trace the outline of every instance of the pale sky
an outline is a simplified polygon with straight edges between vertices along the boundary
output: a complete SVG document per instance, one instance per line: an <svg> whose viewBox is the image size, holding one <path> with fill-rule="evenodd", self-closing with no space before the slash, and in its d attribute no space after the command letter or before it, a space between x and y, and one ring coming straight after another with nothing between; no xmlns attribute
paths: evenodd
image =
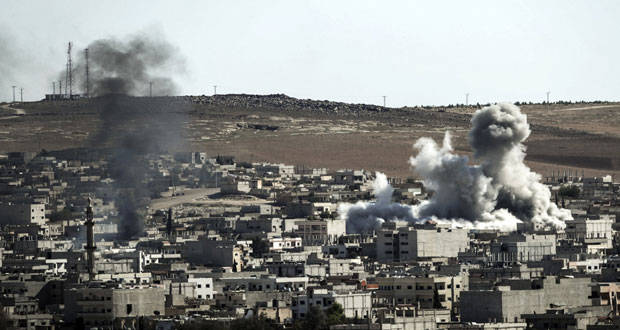
<svg viewBox="0 0 620 330"><path fill-rule="evenodd" d="M387 106L464 103L466 93L470 93L469 102L542 101L549 90L551 100L617 100L620 87L620 1L291 1L123 1L3 0L0 10L0 101L11 101L11 85L23 87L25 100L36 100L51 92L51 82L65 66L66 43L71 40L79 52L93 40L109 37L121 38L142 31L161 34L185 56L187 72L174 75L182 94L213 94L213 85L218 85L218 93L285 94L294 97L362 103L382 104L382 95L387 95Z"/></svg>

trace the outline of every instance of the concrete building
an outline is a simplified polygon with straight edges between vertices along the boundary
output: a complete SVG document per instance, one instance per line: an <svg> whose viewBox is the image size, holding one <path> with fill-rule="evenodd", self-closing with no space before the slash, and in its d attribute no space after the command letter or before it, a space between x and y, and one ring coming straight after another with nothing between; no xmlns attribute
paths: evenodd
<svg viewBox="0 0 620 330"><path fill-rule="evenodd" d="M45 211L45 204L28 203L18 204L8 203L6 204L0 204L0 225L22 225L35 224L42 225L46 222Z"/></svg>
<svg viewBox="0 0 620 330"><path fill-rule="evenodd" d="M440 257L457 257L459 252L463 252L467 250L469 246L469 241L467 229L458 229L444 228L425 225L426 226L404 227L396 229L382 229L377 234L377 242L376 247L378 260L385 262L401 262L415 260L419 258Z"/></svg>
<svg viewBox="0 0 620 330"><path fill-rule="evenodd" d="M378 288L376 296L379 303L385 305L391 306L400 305L411 305L418 306L422 308L435 308L440 306L449 310L453 309L459 301L462 292L468 290L468 280L466 276L440 276L418 277L403 276L401 277L377 277Z"/></svg>
<svg viewBox="0 0 620 330"><path fill-rule="evenodd" d="M195 283L195 293L194 298L201 299L212 299L215 293L213 283L213 278L203 277L191 277L187 279L189 283Z"/></svg>
<svg viewBox="0 0 620 330"><path fill-rule="evenodd" d="M94 282L86 286L72 288L65 291L65 306L64 321L70 323L83 322L86 328L97 327L101 329L112 329L114 320L118 318L133 318L141 316L165 315L165 288L161 286L136 286L128 287Z"/></svg>
<svg viewBox="0 0 620 330"><path fill-rule="evenodd" d="M207 237L203 237L196 241L186 241L184 247L182 254L185 259L189 262L199 265L223 267L230 267L235 271L241 271L246 263L249 259L251 251L251 241L219 240L210 239Z"/></svg>
<svg viewBox="0 0 620 330"><path fill-rule="evenodd" d="M220 186L221 188L221 193L224 194L248 194L251 190L251 186L249 181L243 181L231 180L233 181L226 182L222 182Z"/></svg>
<svg viewBox="0 0 620 330"><path fill-rule="evenodd" d="M346 225L344 220L340 219L326 219L322 220L306 220L296 221L297 229L295 232L301 237L304 245L321 245L335 242L337 238L346 234Z"/></svg>
<svg viewBox="0 0 620 330"><path fill-rule="evenodd" d="M615 223L615 219L612 219L610 215L604 215L600 216L596 215L597 216L585 216L587 217L566 221L566 230L565 228L566 237L575 241L586 244L588 247L588 252L593 253L612 248L613 246L613 237L614 231L611 226Z"/></svg>
<svg viewBox="0 0 620 330"><path fill-rule="evenodd" d="M298 237L273 237L269 239L269 252L279 252L289 250L299 249L302 248L302 238Z"/></svg>
<svg viewBox="0 0 620 330"><path fill-rule="evenodd" d="M461 321L468 322L517 322L522 319L523 314L543 313L552 306L576 307L592 305L591 292L591 278L571 278L547 277L533 280L517 280L507 281L506 285L498 286L494 290L466 291L461 293Z"/></svg>
<svg viewBox="0 0 620 330"><path fill-rule="evenodd" d="M521 262L538 261L542 260L544 256L552 256L556 254L556 235L513 234L508 236L500 237L497 242L493 242L490 247L491 251L491 257L493 261L509 262L513 262L517 261Z"/></svg>
<svg viewBox="0 0 620 330"><path fill-rule="evenodd" d="M357 292L339 293L325 289L315 289L313 290L308 290L307 294L298 295L293 297L291 309L292 309L294 318L305 318L311 306L316 306L325 309L329 308L332 304L337 303L343 307L344 315L348 318L368 318L372 309L371 298L371 292Z"/></svg>

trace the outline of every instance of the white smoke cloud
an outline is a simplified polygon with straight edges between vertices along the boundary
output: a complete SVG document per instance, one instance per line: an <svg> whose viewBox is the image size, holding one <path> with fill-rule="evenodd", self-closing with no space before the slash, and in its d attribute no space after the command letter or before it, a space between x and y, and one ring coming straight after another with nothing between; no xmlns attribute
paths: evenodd
<svg viewBox="0 0 620 330"><path fill-rule="evenodd" d="M497 104L478 110L472 118L472 127L469 136L475 159L480 165L469 165L469 157L453 154L449 132L446 132L441 148L431 138L420 138L413 147L419 152L409 161L416 173L422 178L425 188L433 193L431 198L417 206L409 206L391 202L393 190L384 174L377 173L377 178L373 184L376 202L366 202L360 201L355 204L341 204L339 210L341 217L347 220L347 232L366 232L380 227L383 222L396 219L416 222L428 220L460 227L509 231L517 230L517 223L528 222L538 227L565 228L564 220L571 219L570 211L559 208L550 201L551 194L548 188L540 182L541 177L524 164L525 150L523 142L531 132L526 117L517 106L510 104Z"/></svg>
<svg viewBox="0 0 620 330"><path fill-rule="evenodd" d="M346 229L348 233L366 233L378 229L386 221L398 220L415 221L416 219L413 213L414 208L410 206L392 202L392 197L394 189L389 183L385 174L377 172L375 180L373 182L373 193L376 199L374 202L359 201L355 204L341 203L338 208L338 212L341 218L347 220Z"/></svg>

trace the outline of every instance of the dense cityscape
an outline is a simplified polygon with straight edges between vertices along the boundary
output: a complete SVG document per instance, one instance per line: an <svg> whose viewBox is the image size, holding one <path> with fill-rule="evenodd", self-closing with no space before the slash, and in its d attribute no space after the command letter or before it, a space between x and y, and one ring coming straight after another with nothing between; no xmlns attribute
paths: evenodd
<svg viewBox="0 0 620 330"><path fill-rule="evenodd" d="M440 1L308 1L85 0L79 1L3 0L0 12L0 330L620 330L620 128L618 19L619 1Z"/></svg>
<svg viewBox="0 0 620 330"><path fill-rule="evenodd" d="M31 329L58 329L70 327L109 329L115 328L166 329L196 326L240 327L239 322L262 322L271 328L288 327L344 329L481 329L572 328L609 329L618 328L618 253L616 216L620 209L617 200L620 184L607 177L584 177L576 171L556 171L542 180L553 193L551 202L572 212L564 230L526 229L508 232L427 221L388 221L368 232L352 233L341 208L357 201L374 200L378 181L388 180L393 189L392 202L416 205L430 197L421 181L392 179L360 169L332 171L288 165L236 161L233 157L196 152L144 155L145 171L136 180L146 189L129 192L117 188L109 172L109 150L71 149L36 153L18 152L4 154L1 167L2 281L3 325ZM136 199L136 214L129 220L118 207L129 198Z"/></svg>

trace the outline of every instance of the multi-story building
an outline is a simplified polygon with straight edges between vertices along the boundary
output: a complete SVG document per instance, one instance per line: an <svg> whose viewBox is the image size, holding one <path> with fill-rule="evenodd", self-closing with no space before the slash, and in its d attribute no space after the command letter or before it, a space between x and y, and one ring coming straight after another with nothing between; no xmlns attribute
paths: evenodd
<svg viewBox="0 0 620 330"><path fill-rule="evenodd" d="M322 220L302 220L296 222L297 228L296 232L302 239L304 245L321 245L335 242L339 237L346 234L346 225L344 220L340 219L326 219Z"/></svg>
<svg viewBox="0 0 620 330"><path fill-rule="evenodd" d="M613 239L614 231L611 226L615 223L615 218L610 215L593 215L573 220L566 221L566 230L565 228L566 237L580 243L586 244L588 247L588 252L595 252L607 249L611 249L613 246Z"/></svg>
<svg viewBox="0 0 620 330"><path fill-rule="evenodd" d="M376 247L377 255L377 259L384 262L401 262L432 257L457 257L459 252L465 252L469 246L469 241L467 229L455 229L443 227L424 225L419 226L417 225L412 227L402 227L395 229L382 229L377 232L377 242Z"/></svg>
<svg viewBox="0 0 620 330"><path fill-rule="evenodd" d="M465 322L518 322L524 314L543 313L549 308L553 306L575 307L592 305L592 290L590 278L565 278L550 276L545 278L529 280L518 280L506 281L505 285L499 286L492 290L466 291L461 293L461 320Z"/></svg>
<svg viewBox="0 0 620 330"><path fill-rule="evenodd" d="M64 320L69 323L82 322L87 328L96 327L100 329L113 329L114 320L118 318L133 318L141 316L148 316L165 315L165 288L161 286L124 286L113 283L107 284L96 282L83 286L65 290L65 305Z"/></svg>
<svg viewBox="0 0 620 330"><path fill-rule="evenodd" d="M371 292L363 291L340 293L334 291L330 291L326 289L315 289L308 290L306 294L297 295L292 298L291 309L292 309L294 318L304 318L312 306L316 306L325 310L335 303L340 304L343 308L345 317L350 318L355 318L360 319L369 317L372 307L372 301Z"/></svg>
<svg viewBox="0 0 620 330"><path fill-rule="evenodd" d="M45 209L45 204L27 203L20 203L18 204L8 203L6 204L0 204L0 225L24 225L35 224L42 225L46 223Z"/></svg>
<svg viewBox="0 0 620 330"><path fill-rule="evenodd" d="M556 235L520 234L513 234L508 236L500 237L497 242L491 243L490 247L492 260L504 262L513 262L517 261L521 262L536 261L540 261L546 256L551 256L556 254Z"/></svg>
<svg viewBox="0 0 620 330"><path fill-rule="evenodd" d="M402 276L394 277L377 277L378 288L376 297L380 304L389 306L402 305L413 305L422 308L444 308L451 310L457 306L462 292L468 290L468 277L459 275L457 276L431 276L425 277Z"/></svg>

